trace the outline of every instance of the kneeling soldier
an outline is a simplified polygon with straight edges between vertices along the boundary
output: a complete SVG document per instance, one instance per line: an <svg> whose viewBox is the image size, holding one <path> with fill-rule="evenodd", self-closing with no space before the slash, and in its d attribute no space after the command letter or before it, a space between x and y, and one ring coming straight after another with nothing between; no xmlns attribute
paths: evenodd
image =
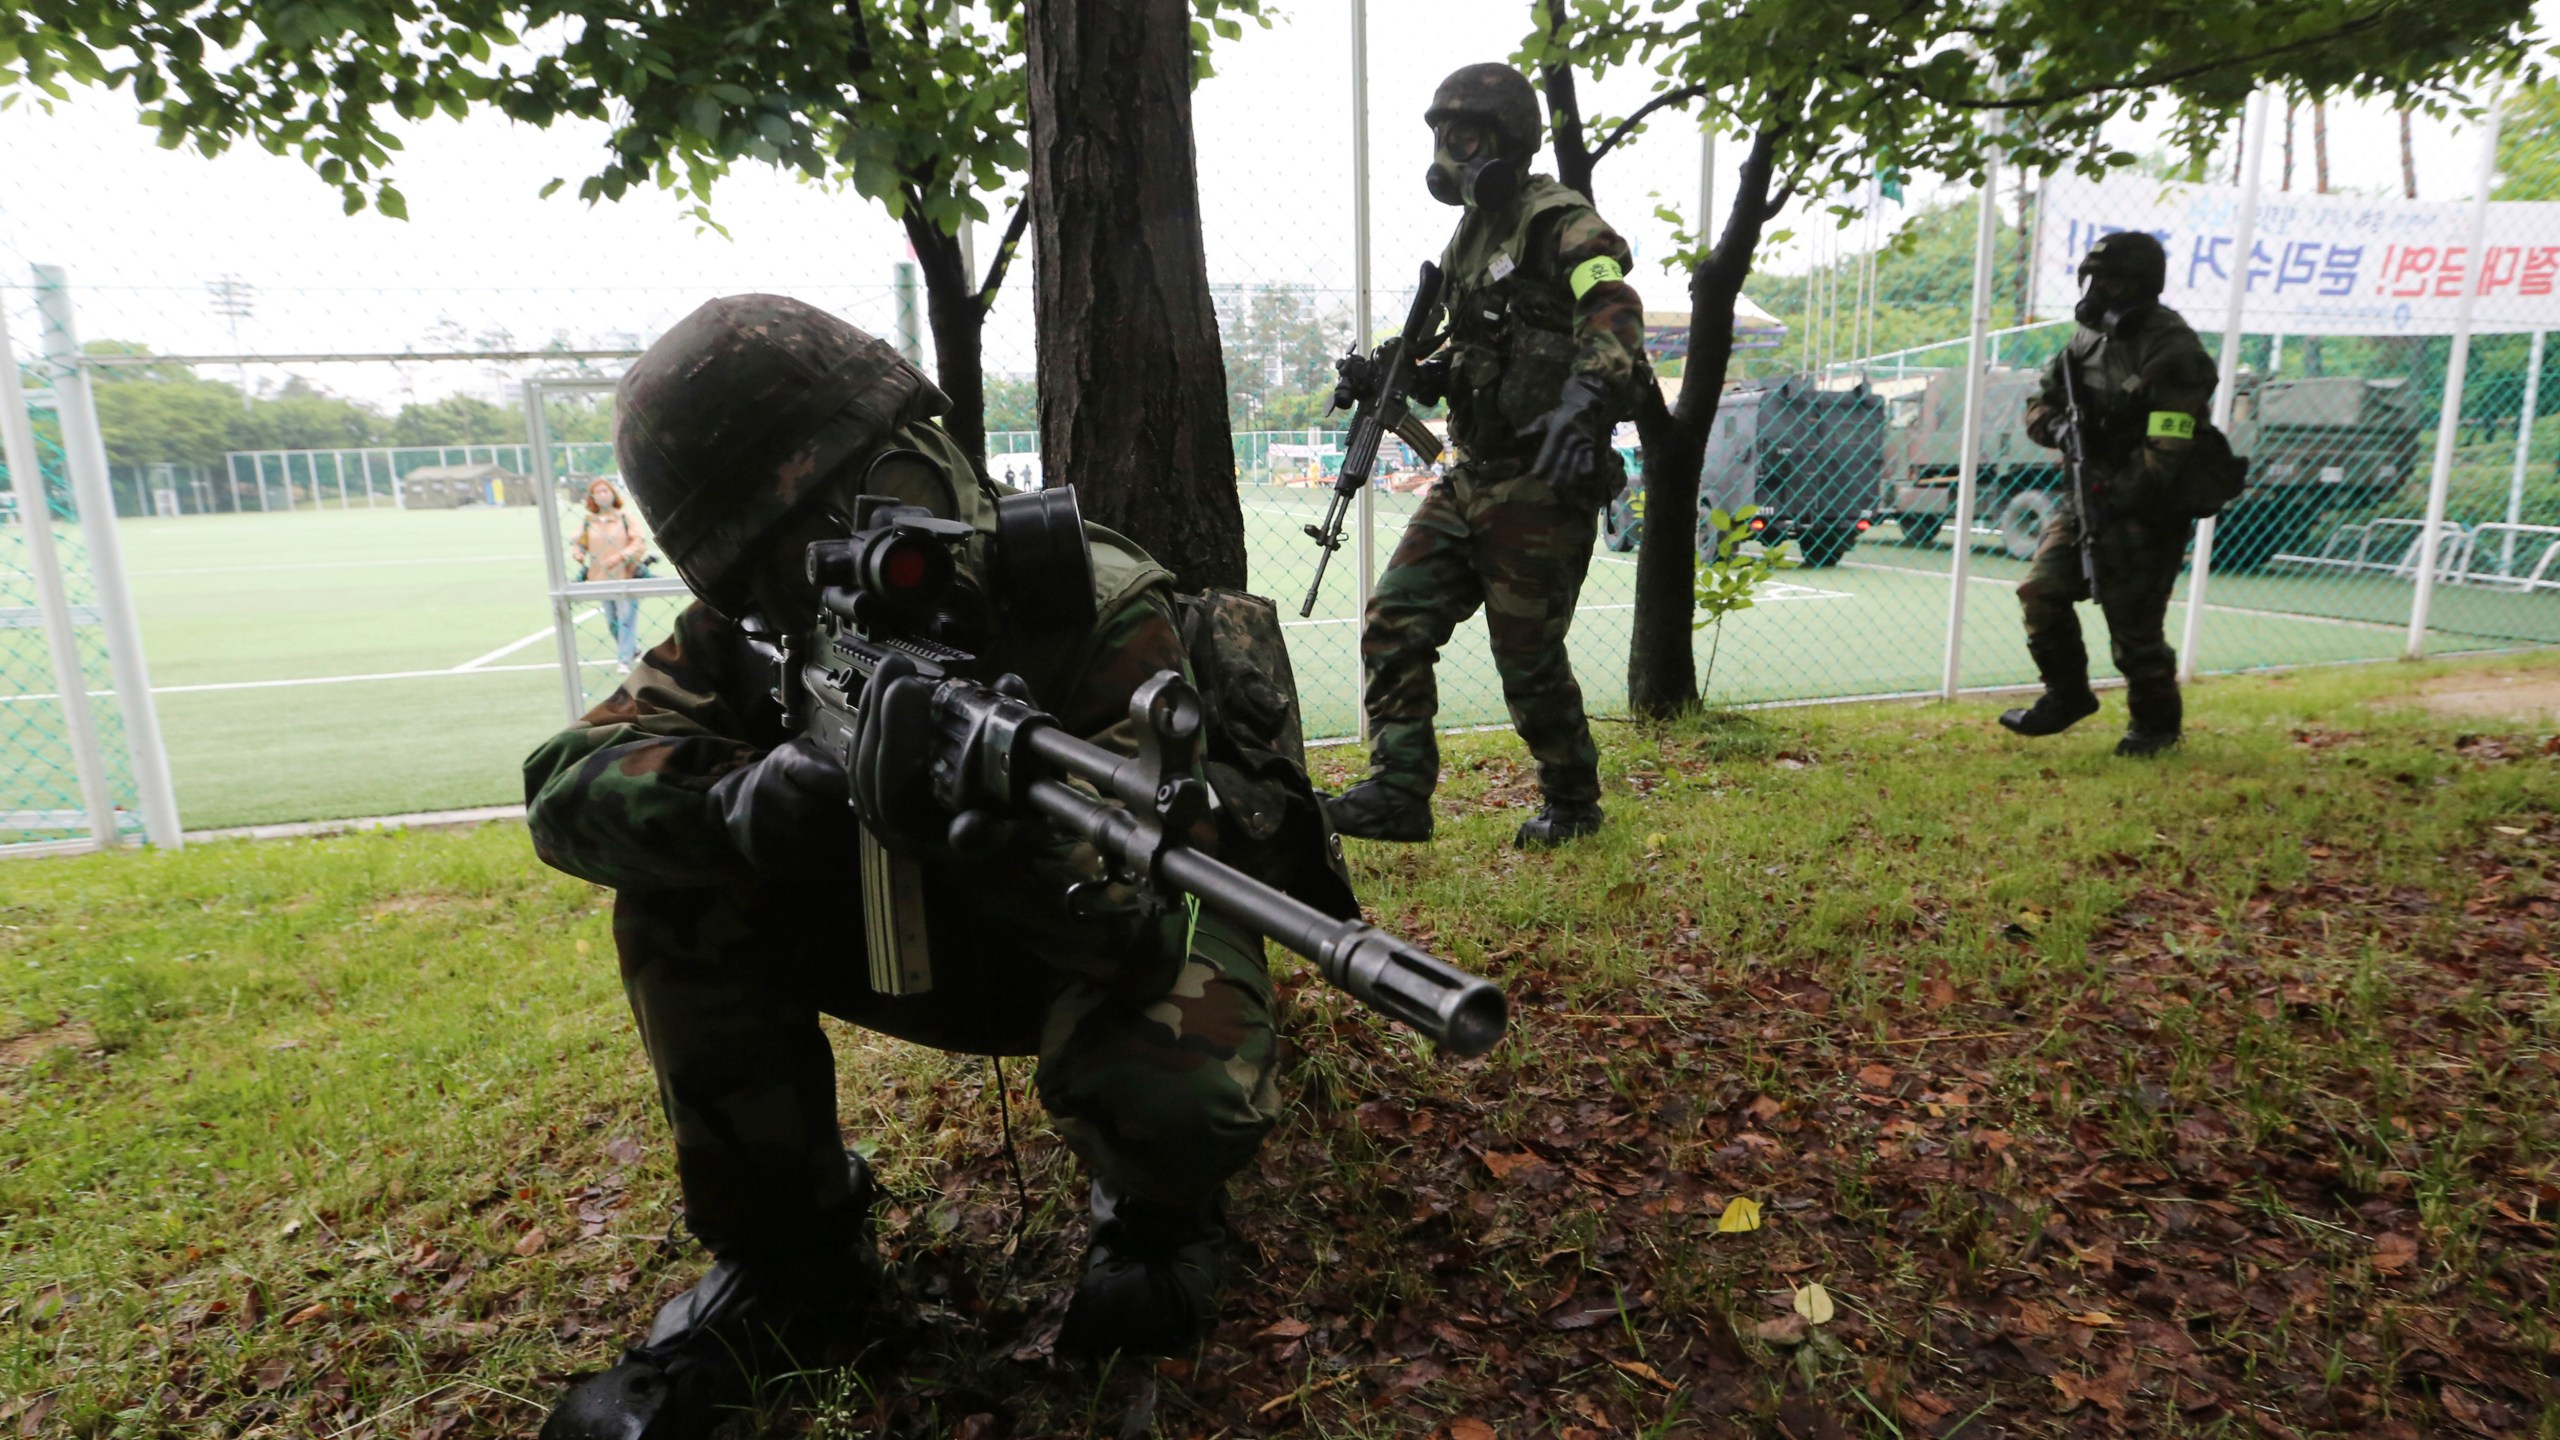
<svg viewBox="0 0 2560 1440"><path fill-rule="evenodd" d="M783 724L767 642L805 630L818 605L803 559L810 542L846 534L857 494L885 494L973 528L957 588L977 606L972 647L1072 732L1126 751L1132 691L1185 661L1163 570L1125 538L1091 526L1091 619L1015 614L987 569L999 495L934 421L948 401L883 342L830 315L779 296L740 296L708 303L650 348L622 382L616 444L623 476L666 554L698 597L613 695L526 760L529 825L543 861L617 892L613 926L623 980L671 1129L687 1224L717 1259L706 1279L665 1307L645 1340L569 1393L544 1428L546 1438L700 1435L762 1375L801 1365L871 1294L868 1168L841 1143L824 1014L949 1052L1038 1056L1037 1094L1091 1176L1091 1250L1057 1343L1066 1351L1168 1351L1192 1345L1211 1325L1224 1231L1221 1188L1255 1153L1276 1118L1274 1004L1259 937L1212 915L1099 922L1069 914L1062 898L1092 854L1028 828L990 860L923 864L922 905L935 975L924 994L880 994L866 979L855 818L844 768Z"/></svg>

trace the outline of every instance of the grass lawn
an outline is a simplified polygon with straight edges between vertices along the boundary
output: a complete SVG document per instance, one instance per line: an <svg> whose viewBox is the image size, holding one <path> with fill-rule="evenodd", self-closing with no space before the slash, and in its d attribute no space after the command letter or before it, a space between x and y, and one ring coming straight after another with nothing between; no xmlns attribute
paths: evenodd
<svg viewBox="0 0 2560 1440"><path fill-rule="evenodd" d="M2151 765L2115 762L2100 727L2029 746L1991 728L1988 707L1863 706L1603 730L1612 822L1600 839L1548 857L1504 848L1533 791L1510 736L1458 738L1432 847L1353 847L1378 917L1508 986L1516 1030L1487 1058L1447 1064L1282 964L1295 1110L1234 1195L1242 1268L1219 1336L1193 1357L1099 1374L1045 1353L1079 1254L1074 1171L1010 1070L1034 1213L1016 1215L987 1065L847 1034L839 1052L847 1138L878 1147L890 1285L869 1356L776 1411L776 1435L1527 1435L2470 1434L2560 1436L2560 1258L2560 751L2552 719L2441 718L2400 701L2423 680L2494 695L2501 675L2560 686L2560 658L2217 680L2196 692L2185 751ZM606 894L538 867L517 829L489 827L22 862L8 868L0 921L0 1434L448 1438L527 1431L565 1375L602 1364L704 1261L674 1241L670 1162L610 959ZM1726 1231L1735 1200L1759 1206L1758 1229Z"/></svg>

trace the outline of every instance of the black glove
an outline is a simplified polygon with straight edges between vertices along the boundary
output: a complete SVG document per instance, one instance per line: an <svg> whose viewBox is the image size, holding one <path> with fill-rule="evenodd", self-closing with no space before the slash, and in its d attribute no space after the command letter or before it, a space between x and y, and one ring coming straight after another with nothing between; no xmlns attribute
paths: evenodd
<svg viewBox="0 0 2560 1440"><path fill-rule="evenodd" d="M1408 399L1412 405L1425 407L1439 403L1447 395L1452 376L1452 356L1445 351L1420 362L1415 366L1408 388Z"/></svg>
<svg viewBox="0 0 2560 1440"><path fill-rule="evenodd" d="M1584 374L1568 378L1556 407L1522 431L1522 439L1540 438L1541 444L1531 469L1561 495L1575 493L1596 469L1609 426L1604 414L1605 401L1600 381Z"/></svg>
<svg viewBox="0 0 2560 1440"><path fill-rule="evenodd" d="M727 832L738 853L752 865L772 873L801 872L850 857L860 824L849 803L850 789L844 768L818 742L802 736L717 779L708 795L711 811Z"/></svg>
<svg viewBox="0 0 2560 1440"><path fill-rule="evenodd" d="M872 833L893 851L909 855L942 855L949 818L935 808L930 789L934 683L921 677L905 656L892 653L871 675L858 702L858 720L852 737L850 770L852 807Z"/></svg>

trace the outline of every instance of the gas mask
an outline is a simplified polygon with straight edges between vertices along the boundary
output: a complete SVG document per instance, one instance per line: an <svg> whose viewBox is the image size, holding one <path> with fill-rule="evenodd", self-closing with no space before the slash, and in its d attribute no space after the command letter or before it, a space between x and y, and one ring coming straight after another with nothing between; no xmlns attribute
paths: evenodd
<svg viewBox="0 0 2560 1440"><path fill-rule="evenodd" d="M1426 176L1426 187L1433 198L1444 204L1479 209L1501 209L1518 196L1522 167L1515 161L1494 154L1493 138L1478 126L1456 121L1441 127L1435 137L1434 157Z"/></svg>
<svg viewBox="0 0 2560 1440"><path fill-rule="evenodd" d="M2082 293L2074 309L2074 317L2080 324L2113 336L2130 320L2136 318L2156 301L2156 296L2128 277L2109 273L2083 272Z"/></svg>

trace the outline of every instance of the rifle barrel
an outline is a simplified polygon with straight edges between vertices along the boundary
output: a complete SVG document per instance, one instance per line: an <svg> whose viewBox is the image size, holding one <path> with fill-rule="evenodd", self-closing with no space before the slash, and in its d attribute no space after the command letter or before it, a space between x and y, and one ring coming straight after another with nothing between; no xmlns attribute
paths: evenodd
<svg viewBox="0 0 2560 1440"><path fill-rule="evenodd" d="M1483 1055L1499 1041L1507 1023L1507 1001L1499 988L1365 922L1331 917L1211 857L1176 844L1156 854L1157 873L1166 882L1198 898L1209 909L1312 961L1323 980L1458 1055ZM1057 780L1033 781L1025 796L1034 810L1123 862L1146 854L1153 838L1151 828L1130 810L1100 801ZM1056 753L1044 742L1043 754Z"/></svg>

